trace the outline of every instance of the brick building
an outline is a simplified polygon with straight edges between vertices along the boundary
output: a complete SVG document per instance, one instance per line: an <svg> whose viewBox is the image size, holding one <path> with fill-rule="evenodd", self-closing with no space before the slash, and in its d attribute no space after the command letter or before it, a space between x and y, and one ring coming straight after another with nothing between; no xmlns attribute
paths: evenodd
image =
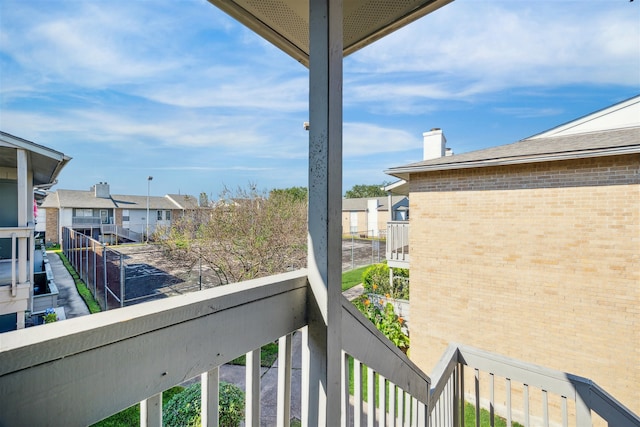
<svg viewBox="0 0 640 427"><path fill-rule="evenodd" d="M411 256L411 353L418 366L427 371L435 365L449 342L460 342L522 360L594 379L633 411L640 412L640 370L636 364L640 357L640 96L513 144L391 168L386 172L408 182L411 215L409 237Z"/></svg>

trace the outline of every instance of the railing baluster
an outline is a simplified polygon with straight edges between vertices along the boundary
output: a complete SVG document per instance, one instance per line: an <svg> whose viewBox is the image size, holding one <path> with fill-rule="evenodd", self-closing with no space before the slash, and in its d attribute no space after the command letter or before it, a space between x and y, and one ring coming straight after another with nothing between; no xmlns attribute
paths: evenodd
<svg viewBox="0 0 640 427"><path fill-rule="evenodd" d="M564 427L568 427L568 414L567 403L567 399L565 396L561 396L562 422L562 426Z"/></svg>
<svg viewBox="0 0 640 427"><path fill-rule="evenodd" d="M544 427L549 427L549 423L548 402L548 394L546 390L542 390L542 401L543 419Z"/></svg>
<svg viewBox="0 0 640 427"><path fill-rule="evenodd" d="M361 362L355 358L353 358L353 365L354 373L353 371L354 397L353 409L354 417L354 426L362 426L362 369Z"/></svg>
<svg viewBox="0 0 640 427"><path fill-rule="evenodd" d="M396 387L393 383L389 381L389 418L390 422L389 423L391 427L396 427L396 405L397 407Z"/></svg>
<svg viewBox="0 0 640 427"><path fill-rule="evenodd" d="M162 392L140 402L140 427L162 427Z"/></svg>
<svg viewBox="0 0 640 427"><path fill-rule="evenodd" d="M259 427L260 423L260 348L259 348L246 354L246 396L245 419L245 425L248 427Z"/></svg>
<svg viewBox="0 0 640 427"><path fill-rule="evenodd" d="M386 380L382 375L378 374L378 387L379 393L378 391L379 405L379 414L378 425L381 427L386 427L387 424L386 411L387 389Z"/></svg>
<svg viewBox="0 0 640 427"><path fill-rule="evenodd" d="M530 427L529 420L529 388L527 384L523 384L523 390L524 418L525 427Z"/></svg>
<svg viewBox="0 0 640 427"><path fill-rule="evenodd" d="M512 417L511 396L511 381L508 377L505 380L506 395L507 417L507 427L512 427Z"/></svg>
<svg viewBox="0 0 640 427"><path fill-rule="evenodd" d="M480 384L479 371L478 369L475 369L475 423L476 427L480 427L480 399L479 388Z"/></svg>
<svg viewBox="0 0 640 427"><path fill-rule="evenodd" d="M350 372L349 365L349 356L343 350L342 355L342 390L343 396L341 406L342 414L342 418L341 423L342 427L346 427L350 425L350 421L349 412L350 407L349 396L350 396L349 383Z"/></svg>
<svg viewBox="0 0 640 427"><path fill-rule="evenodd" d="M404 426L406 427L410 427L411 417L411 396L407 393L403 391L404 401L405 405L404 418Z"/></svg>
<svg viewBox="0 0 640 427"><path fill-rule="evenodd" d="M460 384L459 394L460 400L459 414L460 420L460 426L465 426L465 394L464 389L465 391L464 384L464 364L458 363L459 370Z"/></svg>
<svg viewBox="0 0 640 427"><path fill-rule="evenodd" d="M404 425L404 398L403 400L404 395L403 390L398 387L396 387L397 399L397 422L396 424L401 427Z"/></svg>
<svg viewBox="0 0 640 427"><path fill-rule="evenodd" d="M367 427L373 427L375 423L375 373L371 367L367 367L367 423Z"/></svg>
<svg viewBox="0 0 640 427"><path fill-rule="evenodd" d="M218 427L219 419L219 368L217 367L207 372L201 374L201 423L202 427Z"/></svg>
<svg viewBox="0 0 640 427"><path fill-rule="evenodd" d="M490 427L495 427L495 401L494 380L494 374L490 372L490 381L489 385L490 389Z"/></svg>
<svg viewBox="0 0 640 427"><path fill-rule="evenodd" d="M418 426L418 402L416 398L411 398L412 412L411 426L416 427Z"/></svg>
<svg viewBox="0 0 640 427"><path fill-rule="evenodd" d="M291 395L291 380L292 358L292 335L290 334L279 338L278 355L278 363L277 410L277 426L282 427L289 426L290 421Z"/></svg>

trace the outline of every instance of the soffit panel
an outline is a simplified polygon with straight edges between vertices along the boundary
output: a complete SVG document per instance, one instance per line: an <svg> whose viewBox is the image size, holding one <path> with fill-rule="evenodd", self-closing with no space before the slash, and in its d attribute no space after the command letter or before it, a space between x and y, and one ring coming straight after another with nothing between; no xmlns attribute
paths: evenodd
<svg viewBox="0 0 640 427"><path fill-rule="evenodd" d="M208 0L212 3L305 65L309 64L309 0ZM343 33L344 55L350 54L413 21L453 1L448 0L343 0Z"/></svg>

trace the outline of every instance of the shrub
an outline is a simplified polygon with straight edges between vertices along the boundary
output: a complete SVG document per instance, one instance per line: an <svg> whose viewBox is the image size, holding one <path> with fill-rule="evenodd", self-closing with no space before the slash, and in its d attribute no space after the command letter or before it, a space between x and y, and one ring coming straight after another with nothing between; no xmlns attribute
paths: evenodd
<svg viewBox="0 0 640 427"><path fill-rule="evenodd" d="M409 270L397 268L393 270L394 274L393 286L390 286L389 279L389 268L386 264L382 263L373 265L364 271L362 278L363 285L367 293L373 293L383 295L397 299L409 299Z"/></svg>
<svg viewBox="0 0 640 427"><path fill-rule="evenodd" d="M399 348L406 353L409 347L409 341L408 330L406 329L404 319L396 315L392 304L388 303L385 306L382 299L363 297L354 301L354 305L388 338Z"/></svg>
<svg viewBox="0 0 640 427"><path fill-rule="evenodd" d="M163 422L165 426L172 427L195 427L201 425L201 388L199 383L195 383L187 388L182 392L174 396L163 409ZM220 394L219 403L219 423L220 427L237 427L244 418L244 407L245 398L244 393L238 386L221 381L219 387Z"/></svg>

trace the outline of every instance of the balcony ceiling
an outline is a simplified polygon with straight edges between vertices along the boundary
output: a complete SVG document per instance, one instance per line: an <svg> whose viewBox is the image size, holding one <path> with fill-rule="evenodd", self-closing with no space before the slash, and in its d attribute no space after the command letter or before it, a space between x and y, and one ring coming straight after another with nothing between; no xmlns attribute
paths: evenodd
<svg viewBox="0 0 640 427"><path fill-rule="evenodd" d="M212 3L257 33L306 66L309 64L309 0L208 0ZM350 54L419 18L449 3L454 0L343 0L343 30L344 56Z"/></svg>

